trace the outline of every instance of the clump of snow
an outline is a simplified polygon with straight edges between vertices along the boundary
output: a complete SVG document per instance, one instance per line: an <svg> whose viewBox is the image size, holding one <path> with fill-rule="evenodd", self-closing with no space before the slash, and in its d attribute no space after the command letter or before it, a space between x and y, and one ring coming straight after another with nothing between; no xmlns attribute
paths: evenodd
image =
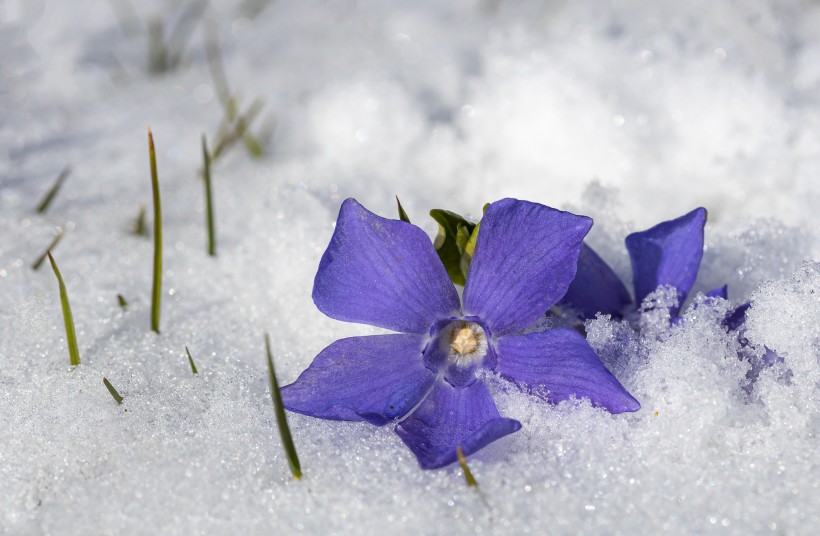
<svg viewBox="0 0 820 536"><path fill-rule="evenodd" d="M188 2L132 2L140 9L136 33L123 33L110 2L6 2L0 15L0 327L0 534L157 533L167 534L568 533L812 533L817 526L820 326L820 186L819 5L802 1L721 3L621 2L603 8L596 2L314 2L212 1L204 15L218 30L229 83L246 108L257 95L266 105L254 131L274 125L266 157L255 161L238 145L213 165L219 257L206 256L199 139L204 131L212 141L222 115L204 53L204 32L197 24L180 68L158 76L147 70L145 22L160 16L169 32ZM590 243L630 288L631 274L623 237L702 205L709 209L703 265L680 321L670 324L663 306L673 297L661 290L643 317L591 319L585 326L591 345L643 407L639 413L613 416L580 400L550 406L497 377L491 386L501 414L522 421L523 429L470 457L481 495L466 487L457 467L425 472L390 428L289 416L306 477L292 481L279 441L268 389L262 333L270 331L281 383L289 383L333 339L379 331L325 318L310 302L313 277L343 199L352 196L377 213L394 216L397 193L412 220L434 235L429 208L446 208L478 218L485 202L513 195L595 217ZM165 271L161 336L149 332L151 242L130 232L141 204L150 204L145 125L150 122L157 145L165 224ZM70 371L56 283L47 265L35 273L30 266L59 228L67 233L54 252L68 287L83 364ZM34 206L67 164L74 169L46 215L34 215ZM750 299L752 303L743 332L727 332L720 322L728 310ZM695 295L728 283L730 301ZM105 375L126 399L118 407L101 382ZM192 377L184 352L187 344L201 373ZM768 351L781 358L752 371ZM117 293L129 300L128 310L118 308Z"/></svg>

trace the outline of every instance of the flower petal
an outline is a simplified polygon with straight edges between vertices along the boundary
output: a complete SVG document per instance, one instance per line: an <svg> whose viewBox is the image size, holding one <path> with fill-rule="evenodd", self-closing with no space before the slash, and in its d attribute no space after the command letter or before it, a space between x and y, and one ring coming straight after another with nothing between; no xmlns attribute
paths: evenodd
<svg viewBox="0 0 820 536"><path fill-rule="evenodd" d="M585 318L592 318L598 313L620 316L622 309L632 301L627 289L607 263L600 258L594 250L585 244L581 245L576 274L562 302L577 308Z"/></svg>
<svg viewBox="0 0 820 536"><path fill-rule="evenodd" d="M751 305L751 302L745 302L737 307L728 314L722 323L729 331L733 331L737 330L745 324L747 311Z"/></svg>
<svg viewBox="0 0 820 536"><path fill-rule="evenodd" d="M589 398L593 405L603 407L613 413L637 411L641 406L606 368L584 338L574 330L562 328L525 335L504 337L498 340L498 372L504 377L535 391L546 390L546 399L554 403L568 399L572 396Z"/></svg>
<svg viewBox="0 0 820 536"><path fill-rule="evenodd" d="M477 451L497 439L519 430L522 426L517 420L501 418L484 382L479 380L466 387L454 387L445 381L438 381L425 401L406 419L396 426L396 432L416 456L422 469L432 469L442 467L457 460L456 448L460 445L466 455Z"/></svg>
<svg viewBox="0 0 820 536"><path fill-rule="evenodd" d="M425 336L409 334L390 334L347 338L336 341L319 353L308 369L303 372L295 382L282 388L283 403L288 410L320 418L336 420L366 421L376 425L382 425L403 416L420 402L434 383L436 376L422 364L422 353L425 342Z"/></svg>
<svg viewBox="0 0 820 536"><path fill-rule="evenodd" d="M318 308L327 315L338 320L367 324L407 333L426 333L436 319L457 314L459 307L458 295L437 255L429 238L420 228L405 222L383 218L373 214L353 199L347 199L342 205L333 236L321 260L314 283L313 298Z"/></svg>
<svg viewBox="0 0 820 536"><path fill-rule="evenodd" d="M645 231L630 234L626 238L626 246L632 262L633 278L637 303L641 303L646 296L661 286L671 286L677 290L680 306L684 302L696 278L703 254L704 230L707 214L705 208L698 208L683 216L673 220L663 222ZM680 307L672 309L672 316L676 316Z"/></svg>
<svg viewBox="0 0 820 536"><path fill-rule="evenodd" d="M723 286L712 290L707 292L706 295L708 297L717 298L721 298L728 301L728 285L724 284Z"/></svg>
<svg viewBox="0 0 820 536"><path fill-rule="evenodd" d="M564 295L575 275L580 246L592 223L590 218L556 210L540 204L512 199L504 199L491 204L484 213L464 292L464 314L480 317L495 336L517 332L529 325L542 315Z"/></svg>

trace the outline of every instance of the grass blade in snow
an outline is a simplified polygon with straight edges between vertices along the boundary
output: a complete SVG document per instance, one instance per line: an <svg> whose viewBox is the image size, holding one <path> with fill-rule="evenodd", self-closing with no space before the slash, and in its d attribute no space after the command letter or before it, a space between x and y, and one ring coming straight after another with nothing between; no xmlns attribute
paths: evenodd
<svg viewBox="0 0 820 536"><path fill-rule="evenodd" d="M208 254L211 256L216 256L215 223L213 209L212 188L210 168L210 156L208 152L205 134L202 134L202 141L203 163L203 173L205 188L206 214L206 218L208 241Z"/></svg>
<svg viewBox="0 0 820 536"><path fill-rule="evenodd" d="M133 231L135 235L140 236L148 236L148 233L145 221L146 213L146 209L145 205L141 205L139 211L138 215L135 221Z"/></svg>
<svg viewBox="0 0 820 536"><path fill-rule="evenodd" d="M111 395L115 400L118 404L122 404L123 398L113 386L108 379L104 377L103 382L106 387Z"/></svg>
<svg viewBox="0 0 820 536"><path fill-rule="evenodd" d="M54 237L44 253L39 256L32 265L32 269L36 271L41 267L50 251L56 248L63 236L63 231L59 231Z"/></svg>
<svg viewBox="0 0 820 536"><path fill-rule="evenodd" d="M149 157L151 172L152 189L154 210L154 257L151 314L151 328L154 332L159 333L161 299L162 261L162 220L160 195L155 150L152 133L149 126L148 133Z"/></svg>
<svg viewBox="0 0 820 536"><path fill-rule="evenodd" d="M457 455L459 464L462 470L468 487L477 487L478 485L468 465L462 449L460 445L457 448Z"/></svg>
<svg viewBox="0 0 820 536"><path fill-rule="evenodd" d="M60 272L50 252L47 255L58 281L62 309L66 334L66 339L68 347L70 359L70 365L75 366L80 365L80 359L72 313L70 307L66 288Z"/></svg>
<svg viewBox="0 0 820 536"><path fill-rule="evenodd" d="M46 212L51 203L56 196L66 178L67 178L71 171L70 166L66 166L58 176L53 185L41 201L36 210L38 214L42 214Z"/></svg>
<svg viewBox="0 0 820 536"><path fill-rule="evenodd" d="M127 311L128 304L126 300L121 294L117 294L117 298L118 304L123 311Z"/></svg>
<svg viewBox="0 0 820 536"><path fill-rule="evenodd" d="M265 341L271 393L272 398L283 447L286 453L291 472L295 479L300 479L302 475L299 461L289 428L275 371L269 337L267 333L265 335Z"/></svg>
<svg viewBox="0 0 820 536"><path fill-rule="evenodd" d="M189 362L193 374L197 376L198 372L193 359L192 358L191 354L187 346L185 346L185 348Z"/></svg>

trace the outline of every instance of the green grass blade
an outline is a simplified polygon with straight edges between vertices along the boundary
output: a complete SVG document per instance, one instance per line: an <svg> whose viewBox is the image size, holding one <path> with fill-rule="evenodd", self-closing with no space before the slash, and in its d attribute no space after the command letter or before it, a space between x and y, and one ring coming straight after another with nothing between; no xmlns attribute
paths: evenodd
<svg viewBox="0 0 820 536"><path fill-rule="evenodd" d="M38 205L35 211L39 214L45 213L59 191L64 181L69 175L71 171L71 166L66 166L57 177L54 183Z"/></svg>
<svg viewBox="0 0 820 536"><path fill-rule="evenodd" d="M227 122L234 122L236 114L235 104L232 100L231 93L224 67L220 50L219 36L216 27L212 24L208 24L206 34L205 47L207 62L217 97L224 109Z"/></svg>
<svg viewBox="0 0 820 536"><path fill-rule="evenodd" d="M135 221L133 229L133 233L138 236L148 236L147 226L145 221L146 217L146 209L145 205L140 205L139 213Z"/></svg>
<svg viewBox="0 0 820 536"><path fill-rule="evenodd" d="M397 207L400 220L405 222L410 223L410 220L401 203L397 195L396 197Z"/></svg>
<svg viewBox="0 0 820 536"><path fill-rule="evenodd" d="M265 341L271 393L274 409L283 446L287 456L291 472L295 479L300 479L302 475L301 469L298 457L288 424L278 383L275 372L269 336L266 332L265 337Z"/></svg>
<svg viewBox="0 0 820 536"><path fill-rule="evenodd" d="M187 346L185 346L185 348L189 362L191 368L194 375L197 375L198 373L196 366L189 350Z"/></svg>
<svg viewBox="0 0 820 536"><path fill-rule="evenodd" d="M207 234L207 251L210 256L216 256L215 220L214 219L212 191L211 173L210 171L211 165L210 156L208 151L206 137L203 132L202 137L203 167L203 173L205 189L206 214Z"/></svg>
<svg viewBox="0 0 820 536"><path fill-rule="evenodd" d="M49 260L59 284L59 289L67 342L71 366L76 366L80 365L80 356L78 348L76 334L71 310L68 298L66 287L60 272L54 259L50 252L46 252Z"/></svg>
<svg viewBox="0 0 820 536"><path fill-rule="evenodd" d="M126 300L121 294L117 294L117 298L118 304L123 311L127 311L128 304Z"/></svg>
<svg viewBox="0 0 820 536"><path fill-rule="evenodd" d="M246 130L242 136L242 141L249 155L253 158L259 159L265 155L265 150L261 141L255 136Z"/></svg>
<svg viewBox="0 0 820 536"><path fill-rule="evenodd" d="M157 74L165 72L169 70L169 51L164 38L164 24L161 18L157 17L153 17L147 21L148 39L148 68L149 72Z"/></svg>
<svg viewBox="0 0 820 536"><path fill-rule="evenodd" d="M49 245L46 249L35 261L32 265L32 270L37 271L41 267L47 257L48 253L52 250L56 248L63 236L63 231L61 230L54 237Z"/></svg>
<svg viewBox="0 0 820 536"><path fill-rule="evenodd" d="M208 6L207 0L192 0L185 8L177 23L171 31L167 40L168 58L168 66L169 70L173 70L180 66L187 45L198 23Z"/></svg>
<svg viewBox="0 0 820 536"><path fill-rule="evenodd" d="M462 449L459 444L457 447L457 455L459 464L463 472L467 486L470 487L477 487L478 484L469 468L465 457Z"/></svg>
<svg viewBox="0 0 820 536"><path fill-rule="evenodd" d="M111 395L115 400L118 404L122 404L123 398L114 387L107 378L103 377L103 382L106 387Z"/></svg>
<svg viewBox="0 0 820 536"><path fill-rule="evenodd" d="M154 332L159 333L161 300L162 266L162 219L160 193L155 150L152 132L149 126L148 133L149 157L151 172L154 214L154 252L152 298L151 311L151 328Z"/></svg>

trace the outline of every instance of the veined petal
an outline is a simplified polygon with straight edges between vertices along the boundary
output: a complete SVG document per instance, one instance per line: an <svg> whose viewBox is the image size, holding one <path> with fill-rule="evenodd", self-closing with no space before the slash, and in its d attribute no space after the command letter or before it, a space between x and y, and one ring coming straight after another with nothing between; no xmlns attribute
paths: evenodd
<svg viewBox="0 0 820 536"><path fill-rule="evenodd" d="M464 314L480 317L495 336L517 332L529 325L542 315L563 296L575 275L581 242L593 224L590 218L556 210L540 204L512 199L504 199L489 205L481 221L476 247L464 291Z"/></svg>
<svg viewBox="0 0 820 536"><path fill-rule="evenodd" d="M347 199L342 205L333 236L321 260L314 283L313 298L318 308L327 315L338 320L367 324L407 333L427 333L435 320L457 313L459 308L458 295L435 251L431 241L421 229L403 221L386 219L373 214L353 199Z"/></svg>
<svg viewBox="0 0 820 536"><path fill-rule="evenodd" d="M424 366L421 359L426 337L413 334L390 334L347 338L336 341L322 351L294 383L282 388L282 395L285 407L289 410L311 416L334 420L366 421L376 425L383 425L406 414L421 401L434 383L436 375Z"/></svg>
<svg viewBox="0 0 820 536"><path fill-rule="evenodd" d="M584 338L574 330L561 328L539 333L504 337L498 340L498 372L504 377L537 392L546 390L546 398L553 403L568 399L572 396L589 399L593 405L603 407L613 413L637 411L641 406L606 368Z"/></svg>
<svg viewBox="0 0 820 536"><path fill-rule="evenodd" d="M582 244L578 261L576 274L562 302L577 308L585 318L592 318L598 313L614 315L619 315L623 308L632 302L629 293L619 278L605 261L589 246Z"/></svg>
<svg viewBox="0 0 820 536"><path fill-rule="evenodd" d="M683 216L673 220L663 222L645 231L630 234L626 238L626 246L631 258L636 300L639 305L647 295L663 285L673 287L678 291L679 304L682 305L696 278L703 254L704 231L707 215L705 208L698 208ZM672 316L676 316L680 307L672 310Z"/></svg>
<svg viewBox="0 0 820 536"><path fill-rule="evenodd" d="M457 458L456 447L461 446L465 454L472 454L497 439L519 430L521 425L518 421L501 417L484 382L479 380L466 387L454 387L445 381L438 381L424 402L406 419L397 425L396 432L416 456L422 469L432 469L442 467L454 462Z"/></svg>

